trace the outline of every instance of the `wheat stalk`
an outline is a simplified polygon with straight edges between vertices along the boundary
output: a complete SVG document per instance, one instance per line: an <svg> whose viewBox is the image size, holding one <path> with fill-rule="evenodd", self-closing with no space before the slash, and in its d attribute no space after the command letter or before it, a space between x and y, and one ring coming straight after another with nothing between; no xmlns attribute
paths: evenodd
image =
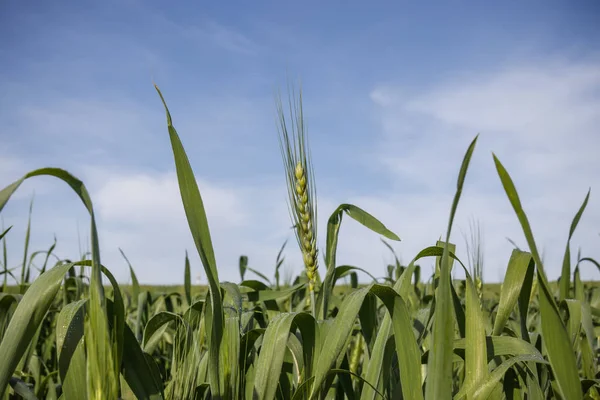
<svg viewBox="0 0 600 400"><path fill-rule="evenodd" d="M316 203L316 194L311 160L304 123L302 105L302 92L300 91L297 102L289 101L289 106L291 118L290 131L288 127L279 95L277 100L279 123L279 139L285 171L289 198L288 203L291 218L294 225L296 237L302 254L308 280L308 292L307 303L314 307L314 292L318 263L316 242L318 237L315 223L317 214Z"/></svg>

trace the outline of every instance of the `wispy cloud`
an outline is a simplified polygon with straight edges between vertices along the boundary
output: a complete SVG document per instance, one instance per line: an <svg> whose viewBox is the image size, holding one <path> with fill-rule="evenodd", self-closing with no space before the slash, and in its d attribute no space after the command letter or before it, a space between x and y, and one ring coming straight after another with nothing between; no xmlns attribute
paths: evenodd
<svg viewBox="0 0 600 400"><path fill-rule="evenodd" d="M214 21L209 21L201 30L205 35L209 37L218 45L233 52L249 55L257 55L260 49L260 46L252 40L238 31Z"/></svg>
<svg viewBox="0 0 600 400"><path fill-rule="evenodd" d="M227 51L241 55L256 55L264 48L260 45L248 35L236 28L223 24L215 19L203 18L199 22L191 23L178 21L177 23L165 15L157 13L150 9L144 7L144 12L156 22L161 25L170 36L177 36L179 40L184 39L191 40L203 46L210 44Z"/></svg>

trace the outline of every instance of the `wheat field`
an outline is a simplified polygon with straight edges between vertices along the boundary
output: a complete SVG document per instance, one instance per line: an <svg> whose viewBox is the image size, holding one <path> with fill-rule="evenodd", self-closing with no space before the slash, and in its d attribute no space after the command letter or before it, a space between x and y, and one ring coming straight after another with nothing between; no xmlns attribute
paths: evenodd
<svg viewBox="0 0 600 400"><path fill-rule="evenodd" d="M302 96L290 95L289 110L278 100L280 145L291 220L305 269L290 281L281 282L279 270L285 256L285 243L278 255L272 279L249 267L247 256L239 259L240 283L221 282L207 222L211 209L206 209L187 155L160 90L155 87L164 106L182 203L208 285L204 287L193 286L188 258L181 288L155 288L139 285L133 265L129 264L132 285L121 286L101 260L93 203L83 182L65 170L53 168L33 170L0 191L0 212L24 180L44 175L63 181L78 195L90 214L90 254L77 261L51 259L52 249L28 253L28 231L21 270L8 269L6 239L11 233L9 228L0 233L3 246L3 284L0 296L0 395L2 399L346 399L350 400L401 399L600 399L598 356L600 333L600 287L580 279L580 265L600 266L594 259L572 254L567 241L560 281L549 282L529 222L508 170L494 154L493 158L499 179L527 240L527 250L516 248L506 255L504 281L496 286L483 283L476 235L472 238L471 261L456 258L456 245L451 239L454 216L458 208L477 137L466 148L462 164L457 166L456 193L450 205L446 235L415 255L410 263L388 265L386 277L378 278L359 268L335 263L338 238L344 217L351 218L386 241L400 240L378 217L354 204L341 204L328 219L323 247L319 249L316 235L317 191L302 110ZM568 228L570 239L584 213L589 197L589 191ZM432 277L421 277L420 261L435 259L435 271ZM31 280L33 258L44 260L36 278ZM452 280L452 269L464 270L466 280ZM357 271L372 277L371 282L358 283ZM247 279L246 272L252 271L261 279ZM8 286L9 275L18 286ZM103 276L111 285L103 286Z"/></svg>

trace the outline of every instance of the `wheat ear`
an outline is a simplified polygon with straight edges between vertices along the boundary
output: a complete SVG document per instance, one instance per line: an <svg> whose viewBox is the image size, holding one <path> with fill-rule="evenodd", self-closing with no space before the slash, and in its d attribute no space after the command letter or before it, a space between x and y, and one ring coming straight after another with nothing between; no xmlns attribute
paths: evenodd
<svg viewBox="0 0 600 400"><path fill-rule="evenodd" d="M302 108L302 95L300 91L299 100L293 104L290 98L289 105L291 117L291 132L288 131L288 127L279 96L278 99L279 134L280 145L286 176L289 199L289 206L290 216L294 224L296 237L302 254L308 280L308 291L307 304L314 306L314 297L316 274L318 266L317 249L316 243L317 239L317 233L315 224L316 218L316 196L311 159L306 136Z"/></svg>

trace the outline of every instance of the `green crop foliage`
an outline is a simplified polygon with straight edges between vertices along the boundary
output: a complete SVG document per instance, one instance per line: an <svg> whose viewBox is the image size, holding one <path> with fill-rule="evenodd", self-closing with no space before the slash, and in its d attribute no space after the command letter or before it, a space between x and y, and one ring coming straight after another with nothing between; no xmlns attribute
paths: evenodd
<svg viewBox="0 0 600 400"><path fill-rule="evenodd" d="M571 239L591 196L588 191L569 228L560 282L549 282L526 213L510 174L496 156L492 158L501 185L527 240L528 250L516 248L508 255L504 280L500 286L482 282L483 257L479 225L466 242L469 268L457 256L451 234L477 137L466 148L462 164L457 168L456 193L450 205L446 235L415 255L408 265L389 264L386 277L377 277L361 266L336 264L339 233L345 216L373 232L393 252L387 240L397 241L401 238L377 217L353 204L341 204L327 220L323 249L316 250L316 186L303 119L302 98L289 100L293 121L287 124L280 101L278 124L290 213L304 267L301 274L280 279L286 244L275 254L272 274L256 270L246 255L239 258L240 283L221 282L209 228L210 209L206 209L186 152L161 91L155 87L166 112L166 125L186 218L208 282L206 288L192 285L188 252L182 259L183 274L181 287L150 287L139 284L134 266L121 250L133 284L119 285L101 259L93 205L84 183L67 171L47 167L27 173L0 191L0 213L24 180L45 174L64 181L79 198L90 215L90 251L74 261L58 259L53 252L56 241L46 250L30 252L31 207L21 266L7 266L9 246L15 241L10 228L0 228L2 285L0 293L0 399L232 399L257 400L494 399L600 399L599 341L600 335L600 287L580 279L580 268L600 266L593 258L571 255ZM432 278L422 282L419 263L427 259L436 263ZM452 268L464 269L466 280L452 280ZM359 285L356 272L364 272L372 281ZM103 287L102 276L111 284ZM18 285L8 286L9 278Z"/></svg>

